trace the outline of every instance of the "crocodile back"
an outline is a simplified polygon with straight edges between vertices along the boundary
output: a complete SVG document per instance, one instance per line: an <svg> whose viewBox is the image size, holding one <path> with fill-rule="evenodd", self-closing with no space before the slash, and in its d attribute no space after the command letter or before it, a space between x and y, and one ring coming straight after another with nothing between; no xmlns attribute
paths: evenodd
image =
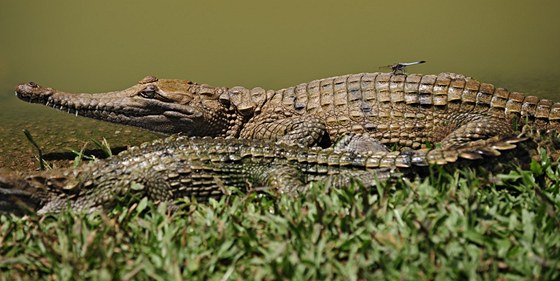
<svg viewBox="0 0 560 281"><path fill-rule="evenodd" d="M369 132L385 143L398 143L409 146L414 143L419 143L428 141L437 142L466 121L472 121L472 116L490 116L506 120L511 123L535 125L539 129L560 129L560 104L533 96L527 96L472 79L459 74L445 73L434 75L379 73L361 73L316 80L276 91L263 107L262 112L287 116L302 115L320 116L325 122L330 134L334 136L347 132Z"/></svg>

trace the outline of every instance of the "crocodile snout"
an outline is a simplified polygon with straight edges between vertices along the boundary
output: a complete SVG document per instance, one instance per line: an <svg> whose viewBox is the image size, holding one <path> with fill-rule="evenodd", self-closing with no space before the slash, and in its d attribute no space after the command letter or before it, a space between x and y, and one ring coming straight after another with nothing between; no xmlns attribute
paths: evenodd
<svg viewBox="0 0 560 281"><path fill-rule="evenodd" d="M16 87L16 93L21 94L25 94L34 92L34 90L40 88L40 87L37 83L33 82L26 82L28 83L21 84Z"/></svg>

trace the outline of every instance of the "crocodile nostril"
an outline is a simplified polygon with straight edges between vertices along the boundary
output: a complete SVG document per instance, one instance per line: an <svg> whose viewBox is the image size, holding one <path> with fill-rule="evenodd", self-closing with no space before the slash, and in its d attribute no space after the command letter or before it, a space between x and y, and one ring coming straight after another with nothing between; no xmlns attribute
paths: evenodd
<svg viewBox="0 0 560 281"><path fill-rule="evenodd" d="M28 82L27 85L33 88L38 88L39 86L37 83L33 82Z"/></svg>

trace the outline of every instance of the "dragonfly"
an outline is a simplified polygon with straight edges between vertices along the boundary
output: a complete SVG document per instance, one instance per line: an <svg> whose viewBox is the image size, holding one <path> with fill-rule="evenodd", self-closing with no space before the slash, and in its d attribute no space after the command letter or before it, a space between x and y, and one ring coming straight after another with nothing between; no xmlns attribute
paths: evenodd
<svg viewBox="0 0 560 281"><path fill-rule="evenodd" d="M408 62L401 62L385 66L379 67L382 68L388 68L392 69L393 74L405 74L405 70L407 66L422 64L426 62L427 61L421 60L420 61Z"/></svg>

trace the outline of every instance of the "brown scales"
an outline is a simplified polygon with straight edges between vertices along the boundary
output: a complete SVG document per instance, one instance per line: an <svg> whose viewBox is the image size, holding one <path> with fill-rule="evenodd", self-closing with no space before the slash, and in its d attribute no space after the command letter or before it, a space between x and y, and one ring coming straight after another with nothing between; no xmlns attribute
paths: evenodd
<svg viewBox="0 0 560 281"><path fill-rule="evenodd" d="M372 151L362 154L337 151L333 149L308 148L276 143L268 141L210 138L193 138L173 136L134 147L109 159L96 161L75 169L60 169L21 178L6 172L0 172L0 212L24 213L27 208L40 213L57 212L69 207L77 211L92 211L98 209L110 209L118 202L127 197L146 198L155 201L172 201L182 198L194 198L201 200L228 195L236 188L241 191L265 190L272 194L284 193L297 194L305 191L310 183L322 180L331 183L331 187L344 188L353 179L359 180L366 186L373 186L380 180L386 180L396 176L420 176L428 171L428 164L438 164L448 168L472 160L483 159L477 163L495 168L491 161L503 153L507 154L525 140L520 138L479 140L466 147L458 147L454 150L434 149L425 149L400 152Z"/></svg>
<svg viewBox="0 0 560 281"><path fill-rule="evenodd" d="M540 130L558 129L560 125L560 104L548 100L509 91L458 74L446 73L431 75L380 73L363 73L321 79L276 91L259 88L249 89L242 87L214 87L185 80L159 79L149 76L136 85L122 91L92 94L71 94L39 86L34 83L23 84L17 87L17 96L26 101L45 104L74 114L166 133L180 133L191 136L225 136L247 139L260 139L279 140L291 144L330 146L345 133L363 133L384 144L417 149L428 143L439 143L445 148L450 148L480 139L486 139L496 136L511 136L516 126L529 125Z"/></svg>
<svg viewBox="0 0 560 281"><path fill-rule="evenodd" d="M323 179L348 168L349 174L372 184L372 174L380 176L397 171L414 173L429 164L447 165L462 160L492 159L503 154L513 154L513 160L522 159L526 151L515 147L548 144L537 139L540 133L560 128L560 104L495 87L457 74L415 75L384 73L364 73L322 79L279 90L214 87L183 80L145 78L140 83L122 91L93 94L70 94L28 83L17 86L17 97L30 102L40 103L81 116L140 127L166 133L180 133L190 136L234 137L242 140L187 140L183 138L172 138L139 147L106 162L99 162L91 168L67 170L63 176L32 177L25 188L13 187L22 184L22 180L8 180L0 174L0 192L15 197L30 197L45 211L58 210L68 202L76 209L88 209L114 202L115 196L132 192L131 183L141 181L145 195L155 200L167 200L183 196L204 197L227 194L226 187L235 186L248 189L261 186L272 186L278 189L303 187L316 176ZM522 127L538 132L526 135L535 141L526 142L527 137L518 137L516 131ZM309 149L285 144L334 146L334 150ZM398 151L389 151L380 144L405 148ZM334 141L340 138L344 144L341 149ZM425 143L432 143L434 148L426 148ZM193 142L204 147L192 148ZM297 178L302 174L310 177L306 179ZM549 147L555 152L556 142Z"/></svg>

